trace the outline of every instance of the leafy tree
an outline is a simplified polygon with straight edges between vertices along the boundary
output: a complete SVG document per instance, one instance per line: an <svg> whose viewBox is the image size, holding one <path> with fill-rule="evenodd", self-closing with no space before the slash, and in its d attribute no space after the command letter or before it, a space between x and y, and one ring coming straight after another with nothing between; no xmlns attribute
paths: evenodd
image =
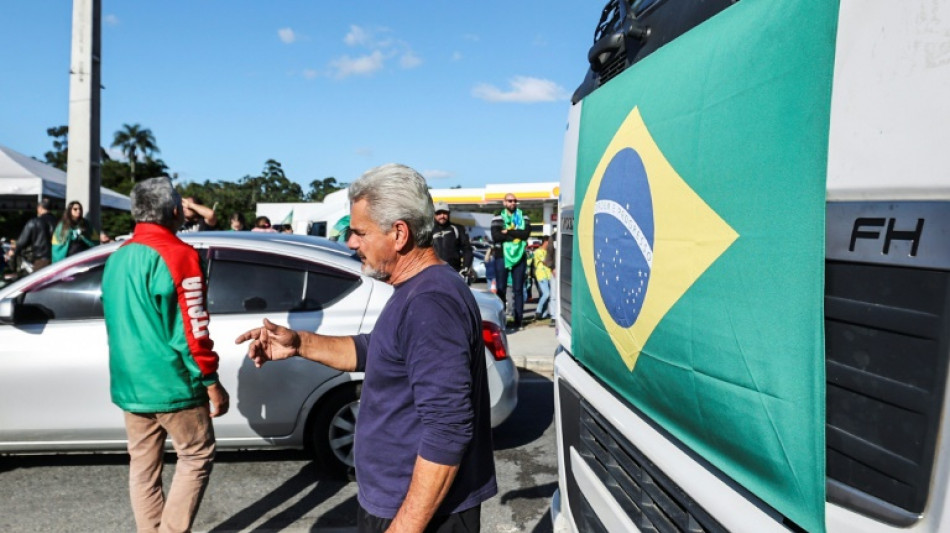
<svg viewBox="0 0 950 533"><path fill-rule="evenodd" d="M124 163L110 159L101 161L101 185L127 196L135 185L131 178L130 167ZM149 178L168 175L168 167L162 159L147 158L140 162L136 170L137 182Z"/></svg>
<svg viewBox="0 0 950 533"><path fill-rule="evenodd" d="M112 160L102 162L100 166L101 184L102 186L113 190L122 194L128 195L135 184L130 182L130 170L128 165L123 162Z"/></svg>
<svg viewBox="0 0 950 533"><path fill-rule="evenodd" d="M182 195L197 197L206 205L217 205L216 210L220 223L221 229L227 229L227 221L234 212L242 213L249 225L255 219L258 202L303 202L304 196L300 185L288 179L279 162L270 158L265 163L261 174L257 176L246 175L235 183L224 181L181 184L176 187ZM271 221L276 224L281 221Z"/></svg>
<svg viewBox="0 0 950 533"><path fill-rule="evenodd" d="M129 195L133 184L129 180L130 173L128 165L112 160L105 149L100 146L100 165L101 185L122 194ZM67 172L68 160L68 143L69 127L64 125L46 129L48 136L52 138L53 149L44 153L45 163ZM112 236L130 233L133 225L131 215L124 211L105 208L101 212L101 230ZM154 160L147 158L143 175L149 177L162 174L167 168L161 160ZM9 232L4 224L4 233ZM32 217L32 212L27 214Z"/></svg>
<svg viewBox="0 0 950 533"><path fill-rule="evenodd" d="M265 163L261 176L267 179L279 180L287 178L280 163L273 159L268 159Z"/></svg>
<svg viewBox="0 0 950 533"><path fill-rule="evenodd" d="M134 184L130 180L130 171L129 166L122 162L110 159L102 161L100 167L101 185L121 194L129 195ZM103 208L100 213L102 229L101 230L110 236L114 237L131 233L134 225L133 220L130 213L124 211Z"/></svg>
<svg viewBox="0 0 950 533"><path fill-rule="evenodd" d="M151 152L145 152L144 159L135 167L135 154L128 165L105 156L102 160L100 165L102 186L125 195L129 195L136 181L167 175L169 168L161 158L153 158ZM102 231L113 237L130 233L133 229L134 223L130 213L118 210L102 209L101 218ZM151 142L154 145L154 138L148 129ZM116 132L116 138L122 132Z"/></svg>
<svg viewBox="0 0 950 533"><path fill-rule="evenodd" d="M53 150L47 151L44 155L46 163L66 172L68 159L68 126L62 124L61 126L48 128L46 132L53 140Z"/></svg>
<svg viewBox="0 0 950 533"><path fill-rule="evenodd" d="M47 129L47 135L53 138L53 144L54 150L48 151L44 154L45 162L50 165L63 171L67 171L68 161L68 126L62 125L57 127L52 127ZM100 146L100 163L111 160L106 149Z"/></svg>
<svg viewBox="0 0 950 533"><path fill-rule="evenodd" d="M273 159L267 159L259 176L247 175L235 182L222 181L180 184L175 186L183 196L197 197L207 205L215 205L223 229L228 227L227 221L233 212L241 212L249 224L254 220L258 202L283 202L322 201L326 195L347 186L331 177L311 182L309 193L305 195L300 185L288 179L280 163ZM114 135L113 147L119 147L128 159L128 164L109 158L103 148L101 154L101 185L122 194L129 195L136 181L168 174L169 167L162 159L153 157L154 153L159 152L152 131L138 124L126 125ZM53 140L53 149L45 154L46 162L65 171L68 160L68 126L57 126L46 131ZM130 233L134 225L130 213L109 209L102 209L101 230L113 237ZM23 213L21 217L11 217L0 213L0 233L15 238L21 225L31 217L32 213ZM178 177L172 174L173 181Z"/></svg>
<svg viewBox="0 0 950 533"><path fill-rule="evenodd" d="M238 182L239 187L245 188L250 191L252 203L263 202L298 202L303 200L303 192L301 186L287 178L279 162L269 158L265 163L261 176L246 176Z"/></svg>
<svg viewBox="0 0 950 533"><path fill-rule="evenodd" d="M176 176L169 176L168 172L169 168L165 162L160 158L153 158L149 156L146 156L137 170L136 179L141 180L163 176L168 176L173 178Z"/></svg>
<svg viewBox="0 0 950 533"><path fill-rule="evenodd" d="M156 152L160 152L157 145L153 134L150 129L141 127L140 124L129 125L124 123L123 128L115 133L112 147L118 147L125 154L128 159L130 168L130 181L136 182L136 165L137 155L139 152L144 155L147 163L151 155Z"/></svg>
<svg viewBox="0 0 950 533"><path fill-rule="evenodd" d="M328 177L321 180L313 180L310 184L310 189L305 198L307 201L322 202L328 194L345 188L349 185L345 183L338 183L334 177Z"/></svg>

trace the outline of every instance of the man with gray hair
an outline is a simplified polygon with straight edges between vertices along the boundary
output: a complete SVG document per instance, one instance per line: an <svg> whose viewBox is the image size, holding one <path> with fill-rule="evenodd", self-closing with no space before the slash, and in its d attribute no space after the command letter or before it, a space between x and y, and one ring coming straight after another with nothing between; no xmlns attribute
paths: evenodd
<svg viewBox="0 0 950 533"><path fill-rule="evenodd" d="M264 321L264 326L244 333L235 342L251 341L248 356L257 364L299 356L343 371L365 371L354 449L359 504L357 531L478 531L481 503L497 493L491 435L489 401L480 313L472 292L454 269L439 259L432 247L434 206L423 177L404 165L389 164L369 170L349 187L351 209L349 245L363 261L363 273L395 287L371 334L339 337L292 330Z"/></svg>
<svg viewBox="0 0 950 533"><path fill-rule="evenodd" d="M130 458L130 498L138 531L190 531L211 472L216 440L210 418L226 414L230 397L218 380L218 357L208 331L209 318L205 308L206 282L198 253L174 234L184 219L181 198L167 178L151 178L136 185L131 194L134 234L106 261L102 281L102 298L109 344L112 401L124 411ZM166 436L170 436L179 459L167 497L163 494L161 474Z"/></svg>

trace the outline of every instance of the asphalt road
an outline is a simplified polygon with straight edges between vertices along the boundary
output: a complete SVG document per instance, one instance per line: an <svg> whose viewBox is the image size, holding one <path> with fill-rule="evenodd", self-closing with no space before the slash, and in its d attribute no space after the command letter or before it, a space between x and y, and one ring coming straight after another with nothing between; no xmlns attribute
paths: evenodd
<svg viewBox="0 0 950 533"><path fill-rule="evenodd" d="M220 452L195 525L195 531L320 532L355 531L356 484L320 479L309 459L300 452ZM0 457L0 531L23 532L121 532L134 530L127 491L127 457L123 454ZM553 386L548 377L524 369L519 391L520 404L509 420L493 432L499 493L482 507L483 532L552 531L547 511L557 476L553 414ZM174 467L173 456L168 456L164 476L167 487Z"/></svg>

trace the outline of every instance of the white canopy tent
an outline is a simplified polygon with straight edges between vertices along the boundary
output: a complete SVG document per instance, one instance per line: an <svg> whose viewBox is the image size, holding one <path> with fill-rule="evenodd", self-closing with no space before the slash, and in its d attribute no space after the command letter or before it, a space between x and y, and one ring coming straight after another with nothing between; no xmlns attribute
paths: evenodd
<svg viewBox="0 0 950 533"><path fill-rule="evenodd" d="M66 200L66 172L31 158L4 146L0 145L0 208L8 208L16 206L26 197L30 198L30 204L34 205L39 198L44 197ZM129 197L103 187L101 191L101 207L130 211L131 205Z"/></svg>

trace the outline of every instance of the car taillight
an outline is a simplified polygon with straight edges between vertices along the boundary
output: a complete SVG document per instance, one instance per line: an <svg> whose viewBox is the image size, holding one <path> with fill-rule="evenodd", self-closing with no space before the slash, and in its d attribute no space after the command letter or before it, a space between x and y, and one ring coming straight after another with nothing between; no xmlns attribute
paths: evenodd
<svg viewBox="0 0 950 533"><path fill-rule="evenodd" d="M503 337L503 332L496 324L489 322L482 322L482 333L485 346L492 354L496 361L502 361L508 356Z"/></svg>

